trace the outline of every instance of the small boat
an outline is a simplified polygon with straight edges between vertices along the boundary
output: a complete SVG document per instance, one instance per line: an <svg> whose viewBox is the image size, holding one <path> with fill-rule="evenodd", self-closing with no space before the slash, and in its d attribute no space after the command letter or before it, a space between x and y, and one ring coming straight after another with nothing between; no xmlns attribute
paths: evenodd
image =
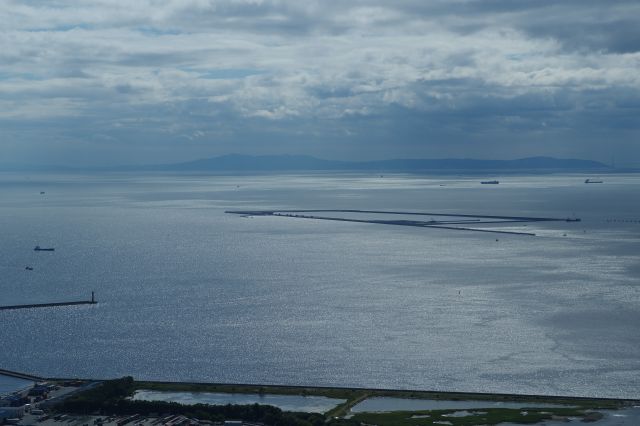
<svg viewBox="0 0 640 426"><path fill-rule="evenodd" d="M586 184L597 183L603 183L603 181L602 180L598 180L587 178L589 179L586 179L584 183Z"/></svg>
<svg viewBox="0 0 640 426"><path fill-rule="evenodd" d="M34 249L34 251L55 251L55 248L41 248L40 246L36 246Z"/></svg>
<svg viewBox="0 0 640 426"><path fill-rule="evenodd" d="M482 181L479 183L484 184L499 184L499 181L497 180L492 180L490 181Z"/></svg>
<svg viewBox="0 0 640 426"><path fill-rule="evenodd" d="M25 270L32 271L34 270L34 268L30 266L26 266L25 269Z"/></svg>

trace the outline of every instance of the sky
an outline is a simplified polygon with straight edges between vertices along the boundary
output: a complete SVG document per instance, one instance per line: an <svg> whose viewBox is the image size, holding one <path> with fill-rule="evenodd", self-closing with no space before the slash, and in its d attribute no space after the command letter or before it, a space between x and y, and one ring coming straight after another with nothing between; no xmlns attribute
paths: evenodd
<svg viewBox="0 0 640 426"><path fill-rule="evenodd" d="M624 166L640 166L640 2L619 0L304 0L1 0L0 13L0 163L91 165L166 163L229 154L304 154L330 159L361 160L396 158L483 158L508 159L542 155L597 160Z"/></svg>

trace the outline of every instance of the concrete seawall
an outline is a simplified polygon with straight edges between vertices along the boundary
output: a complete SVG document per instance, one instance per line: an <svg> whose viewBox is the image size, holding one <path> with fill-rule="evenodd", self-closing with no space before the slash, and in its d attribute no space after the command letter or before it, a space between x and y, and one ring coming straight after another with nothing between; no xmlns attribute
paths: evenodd
<svg viewBox="0 0 640 426"><path fill-rule="evenodd" d="M50 303L34 304L14 305L4 306L0 306L0 311L5 310L28 309L34 308L55 307L65 306L84 305L93 305L99 303L94 300L88 300L86 301L81 301L59 302Z"/></svg>
<svg viewBox="0 0 640 426"><path fill-rule="evenodd" d="M0 375L17 378L19 379L35 381L42 381L45 379L39 376L35 376L27 373L23 373L9 370L1 369L0 370Z"/></svg>
<svg viewBox="0 0 640 426"><path fill-rule="evenodd" d="M495 225L532 222L550 222L554 221L573 222L581 222L580 218L559 218L516 216L481 215L449 213L416 212L394 211L327 209L319 209L317 210L269 210L247 211L228 211L224 213L246 216L267 216L332 221L366 223L382 225L389 225L444 229L450 230L505 234L528 236L535 236L535 233L518 231L487 228L472 228L468 225ZM318 216L317 213L349 213L366 214L397 215L426 216L443 217L443 220L436 220L432 219L427 221L419 220L393 219L363 219L331 216Z"/></svg>

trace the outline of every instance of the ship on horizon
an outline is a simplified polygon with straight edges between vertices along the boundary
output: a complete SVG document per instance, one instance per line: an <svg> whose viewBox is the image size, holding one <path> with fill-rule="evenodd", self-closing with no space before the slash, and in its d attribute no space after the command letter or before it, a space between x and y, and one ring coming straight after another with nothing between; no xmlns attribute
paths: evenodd
<svg viewBox="0 0 640 426"><path fill-rule="evenodd" d="M587 178L584 183L586 184L597 183L603 183L603 181L601 180Z"/></svg>
<svg viewBox="0 0 640 426"><path fill-rule="evenodd" d="M55 248L43 248L38 245L34 248L34 251L55 251Z"/></svg>
<svg viewBox="0 0 640 426"><path fill-rule="evenodd" d="M499 181L497 180L491 180L489 181L482 181L479 183L484 184L499 184Z"/></svg>

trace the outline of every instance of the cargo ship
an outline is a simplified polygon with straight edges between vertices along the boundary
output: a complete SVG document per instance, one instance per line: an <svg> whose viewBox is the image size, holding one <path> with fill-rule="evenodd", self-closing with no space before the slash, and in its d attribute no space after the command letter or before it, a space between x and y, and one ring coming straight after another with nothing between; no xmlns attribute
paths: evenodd
<svg viewBox="0 0 640 426"><path fill-rule="evenodd" d="M495 180L490 180L492 181L482 181L479 183L484 184L499 184L499 181Z"/></svg>
<svg viewBox="0 0 640 426"><path fill-rule="evenodd" d="M36 246L34 249L34 251L55 251L55 248L41 248L40 246Z"/></svg>

